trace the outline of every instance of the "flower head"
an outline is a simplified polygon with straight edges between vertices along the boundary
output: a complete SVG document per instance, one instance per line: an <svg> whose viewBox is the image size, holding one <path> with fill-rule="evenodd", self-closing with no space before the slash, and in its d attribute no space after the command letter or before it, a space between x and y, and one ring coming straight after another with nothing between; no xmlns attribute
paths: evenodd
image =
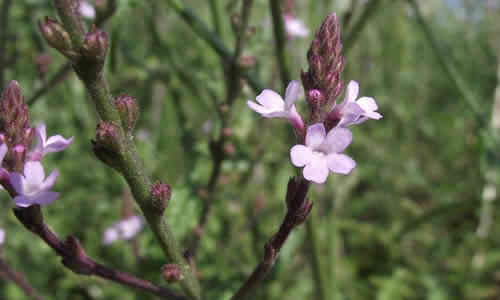
<svg viewBox="0 0 500 300"><path fill-rule="evenodd" d="M52 152L57 152L62 151L68 147L73 141L73 137L66 139L60 135L51 136L47 140L46 129L45 124L42 124L36 128L37 144L33 150L30 154L30 160L39 161L46 154Z"/></svg>
<svg viewBox="0 0 500 300"><path fill-rule="evenodd" d="M348 129L339 127L333 128L327 135L323 123L317 123L308 127L304 145L296 145L291 149L290 154L292 164L298 167L304 167L303 172L304 178L310 181L321 184L325 182L330 171L335 173L346 174L350 173L356 164L354 160L348 156L342 153L352 141L352 134Z"/></svg>
<svg viewBox="0 0 500 300"><path fill-rule="evenodd" d="M27 161L24 166L24 170L23 174L15 172L10 173L9 180L17 195L14 199L15 204L20 207L27 207L36 204L44 205L53 202L59 195L59 193L50 191L56 181L59 172L55 169L46 179L42 164L38 161Z"/></svg>
<svg viewBox="0 0 500 300"><path fill-rule="evenodd" d="M285 94L285 100L277 93L269 89L263 90L256 98L257 103L251 101L247 101L248 106L253 110L267 118L287 118L297 129L304 128L304 123L297 111L295 105L300 89L299 82L294 80L288 84Z"/></svg>
<svg viewBox="0 0 500 300"><path fill-rule="evenodd" d="M114 224L105 230L103 237L103 244L108 245L116 241L121 240L129 240L136 236L141 230L143 226L143 219L139 216L135 215L122 220Z"/></svg>
<svg viewBox="0 0 500 300"><path fill-rule="evenodd" d="M308 28L305 25L303 21L291 15L284 15L284 21L285 29L287 33L290 37L306 37L308 36L310 32Z"/></svg>
<svg viewBox="0 0 500 300"><path fill-rule="evenodd" d="M87 1L80 1L79 6L79 12L81 15L82 16L88 19L94 19L96 15L96 12L94 7Z"/></svg>
<svg viewBox="0 0 500 300"><path fill-rule="evenodd" d="M338 126L345 127L355 124L359 124L369 119L373 119L377 120L383 117L382 115L376 111L378 107L374 99L370 97L362 97L356 100L359 92L359 84L355 81L350 81L345 92L344 100L341 104L334 106L333 110L329 113L329 118L339 119Z"/></svg>

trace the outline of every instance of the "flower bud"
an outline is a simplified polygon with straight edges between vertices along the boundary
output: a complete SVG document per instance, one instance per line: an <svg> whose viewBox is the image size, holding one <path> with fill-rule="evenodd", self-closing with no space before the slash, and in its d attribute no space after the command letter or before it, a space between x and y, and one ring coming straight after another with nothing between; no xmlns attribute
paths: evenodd
<svg viewBox="0 0 500 300"><path fill-rule="evenodd" d="M162 267L162 275L165 280L170 283L178 282L179 281L183 279L183 275L181 270L179 266L176 264L167 264Z"/></svg>
<svg viewBox="0 0 500 300"><path fill-rule="evenodd" d="M241 68L247 69L251 68L255 66L257 62L257 58L255 56L251 55L244 55L239 58L239 64Z"/></svg>
<svg viewBox="0 0 500 300"><path fill-rule="evenodd" d="M336 14L330 14L323 22L319 30L315 35L310 48L307 54L309 68L308 72L302 74L302 81L307 91L314 88L320 90L324 95L326 100L325 105L331 107L340 93L342 88L341 74L343 69L344 61L342 50L343 46L341 41L340 26L338 22Z"/></svg>
<svg viewBox="0 0 500 300"><path fill-rule="evenodd" d="M86 35L83 46L82 52L84 53L85 57L91 60L99 63L104 64L105 59L107 52L109 44L107 34L103 31L99 29L94 25L90 31Z"/></svg>
<svg viewBox="0 0 500 300"><path fill-rule="evenodd" d="M153 184L151 192L152 194L153 203L153 207L159 211L161 215L167 206L172 194L171 188L167 183L163 183L159 181L157 181L157 182Z"/></svg>
<svg viewBox="0 0 500 300"><path fill-rule="evenodd" d="M29 121L29 113L27 105L25 104L21 89L17 81L12 80L8 84L1 95L0 102L0 130L4 135L5 141L9 147L19 144L24 145L26 148L30 146L32 141L32 134L28 134L30 126Z"/></svg>
<svg viewBox="0 0 500 300"><path fill-rule="evenodd" d="M131 132L135 127L138 117L138 110L137 103L135 97L130 96L126 95L120 95L114 100L114 104L118 111L123 125L127 132Z"/></svg>
<svg viewBox="0 0 500 300"><path fill-rule="evenodd" d="M59 51L64 55L70 58L74 58L79 55L73 50L71 39L68 33L60 23L55 20L48 17L43 18L45 19L39 21L39 27L42 34L46 41L54 48Z"/></svg>
<svg viewBox="0 0 500 300"><path fill-rule="evenodd" d="M110 122L100 121L97 126L96 133L96 138L92 142L92 149L97 158L109 166L113 168L118 171L121 171L121 162L119 152L120 152L121 136L120 130L118 126Z"/></svg>
<svg viewBox="0 0 500 300"><path fill-rule="evenodd" d="M118 152L119 150L121 137L120 139L120 130L118 126L111 122L101 121L98 124L96 130L96 142L110 150Z"/></svg>

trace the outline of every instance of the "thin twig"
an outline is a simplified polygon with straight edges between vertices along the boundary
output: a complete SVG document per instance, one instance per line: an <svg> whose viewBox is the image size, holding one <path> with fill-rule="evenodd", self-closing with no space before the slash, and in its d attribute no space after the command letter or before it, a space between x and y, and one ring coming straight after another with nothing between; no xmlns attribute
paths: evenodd
<svg viewBox="0 0 500 300"><path fill-rule="evenodd" d="M226 136L222 131L218 138L210 143L210 147L213 165L206 189L206 195L203 202L200 217L194 239L190 248L191 254L195 256L200 244L200 240L209 217L222 167L223 162L226 160L226 154L224 150L224 146L226 142ZM227 68L226 76L227 88L225 103L227 111L219 113L221 120L222 130L227 127L228 119L229 119L232 105L235 101L241 91L240 79L243 73L236 63L232 63ZM253 0L244 0L242 4L241 17L239 27L237 31L233 58L229 61L237 62L242 52L246 42L248 24L251 8L253 4Z"/></svg>
<svg viewBox="0 0 500 300"><path fill-rule="evenodd" d="M88 256L83 248L75 237L71 236L67 237L64 241L60 240L56 234L43 222L43 216L39 205L34 205L27 208L18 208L14 209L14 214L23 225L29 230L38 236L60 256L62 257L62 261L65 266L77 274L90 276L93 275L127 286L142 290L167 299L176 300L185 300L188 299L166 288L158 286L149 281L138 278L133 275L107 267L97 262Z"/></svg>
<svg viewBox="0 0 500 300"><path fill-rule="evenodd" d="M21 272L17 272L13 270L5 259L0 257L0 276L4 276L7 279L12 281L22 289L27 296L35 300L43 300L44 298L40 295L37 292L30 284L25 277Z"/></svg>
<svg viewBox="0 0 500 300"><path fill-rule="evenodd" d="M298 179L292 178L289 182L287 189L286 201L287 205L287 212L278 230L270 239L264 247L265 251L263 258L249 277L230 300L236 300L245 299L254 293L256 288L266 276L272 268L279 255L280 250L288 238L293 229L303 223L306 219L312 208L312 203L306 200L306 196L309 188L309 182L302 178Z"/></svg>
<svg viewBox="0 0 500 300"><path fill-rule="evenodd" d="M285 33L281 7L281 0L269 0L269 3L272 17L274 36L276 57L278 65L280 71L280 75L282 83L283 90L285 90L286 86L290 80L290 73L287 62L286 57L286 35Z"/></svg>
<svg viewBox="0 0 500 300"><path fill-rule="evenodd" d="M358 39L360 34L368 22L369 19L374 15L382 1L380 0L372 0L365 4L365 8L361 14L357 19L357 22L351 26L345 35L344 43L343 47L344 55L348 52L350 48L354 45L356 40Z"/></svg>

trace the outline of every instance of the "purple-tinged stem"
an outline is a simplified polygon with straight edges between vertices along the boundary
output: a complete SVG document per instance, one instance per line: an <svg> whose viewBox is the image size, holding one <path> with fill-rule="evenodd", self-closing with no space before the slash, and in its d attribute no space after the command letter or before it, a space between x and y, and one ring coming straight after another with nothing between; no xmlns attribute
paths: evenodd
<svg viewBox="0 0 500 300"><path fill-rule="evenodd" d="M188 299L170 290L170 289L158 286L149 281L138 278L131 274L110 268L99 263L87 256L83 248L75 237L70 236L64 241L59 239L55 232L50 229L43 221L43 216L39 205L35 205L27 208L20 208L14 209L14 214L23 225L29 230L38 236L60 256L62 257L62 261L65 266L77 274L90 276L93 275L127 286L148 292L152 294L174 300L185 300Z"/></svg>

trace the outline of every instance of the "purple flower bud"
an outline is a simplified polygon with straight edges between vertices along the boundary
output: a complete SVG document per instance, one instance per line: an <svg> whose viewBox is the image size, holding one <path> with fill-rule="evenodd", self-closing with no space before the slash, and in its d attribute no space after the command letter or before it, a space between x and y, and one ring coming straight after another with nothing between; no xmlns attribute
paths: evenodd
<svg viewBox="0 0 500 300"><path fill-rule="evenodd" d="M42 34L46 41L54 48L59 51L64 55L70 58L74 58L78 56L77 52L73 50L71 39L68 33L61 24L57 21L48 17L43 18L45 19L39 21L39 27Z"/></svg>
<svg viewBox="0 0 500 300"><path fill-rule="evenodd" d="M111 122L101 121L98 124L96 130L96 142L110 150L118 151L120 143L120 130L118 126Z"/></svg>
<svg viewBox="0 0 500 300"><path fill-rule="evenodd" d="M98 62L99 64L103 64L105 59L109 44L107 34L103 31L94 26L87 34L84 42L82 51L86 57L92 61Z"/></svg>
<svg viewBox="0 0 500 300"><path fill-rule="evenodd" d="M172 283L177 282L183 279L183 275L181 270L179 266L176 264L167 264L162 267L162 273L163 277L167 282Z"/></svg>
<svg viewBox="0 0 500 300"><path fill-rule="evenodd" d="M10 147L17 145L23 145L27 149L31 144L33 136L30 129L29 118L29 113L27 105L24 102L24 98L19 84L15 81L10 81L2 94L0 101L0 130L4 136L5 143Z"/></svg>
<svg viewBox="0 0 500 300"><path fill-rule="evenodd" d="M342 53L342 44L340 32L340 26L338 22L336 14L330 14L323 22L319 30L315 35L307 55L309 66L308 72L302 72L302 79L304 86L307 91L311 89L318 89L324 94L325 100L324 107L331 107L340 93L342 88L341 74L343 69L344 61Z"/></svg>
<svg viewBox="0 0 500 300"><path fill-rule="evenodd" d="M156 209L162 214L165 209L166 208L171 197L172 192L171 188L167 183L163 183L159 181L158 181L153 184L151 192L152 193L153 205L155 209Z"/></svg>
<svg viewBox="0 0 500 300"><path fill-rule="evenodd" d="M136 98L128 95L120 95L114 100L114 104L118 111L123 125L127 132L131 132L135 127L138 117L138 109L137 105Z"/></svg>

